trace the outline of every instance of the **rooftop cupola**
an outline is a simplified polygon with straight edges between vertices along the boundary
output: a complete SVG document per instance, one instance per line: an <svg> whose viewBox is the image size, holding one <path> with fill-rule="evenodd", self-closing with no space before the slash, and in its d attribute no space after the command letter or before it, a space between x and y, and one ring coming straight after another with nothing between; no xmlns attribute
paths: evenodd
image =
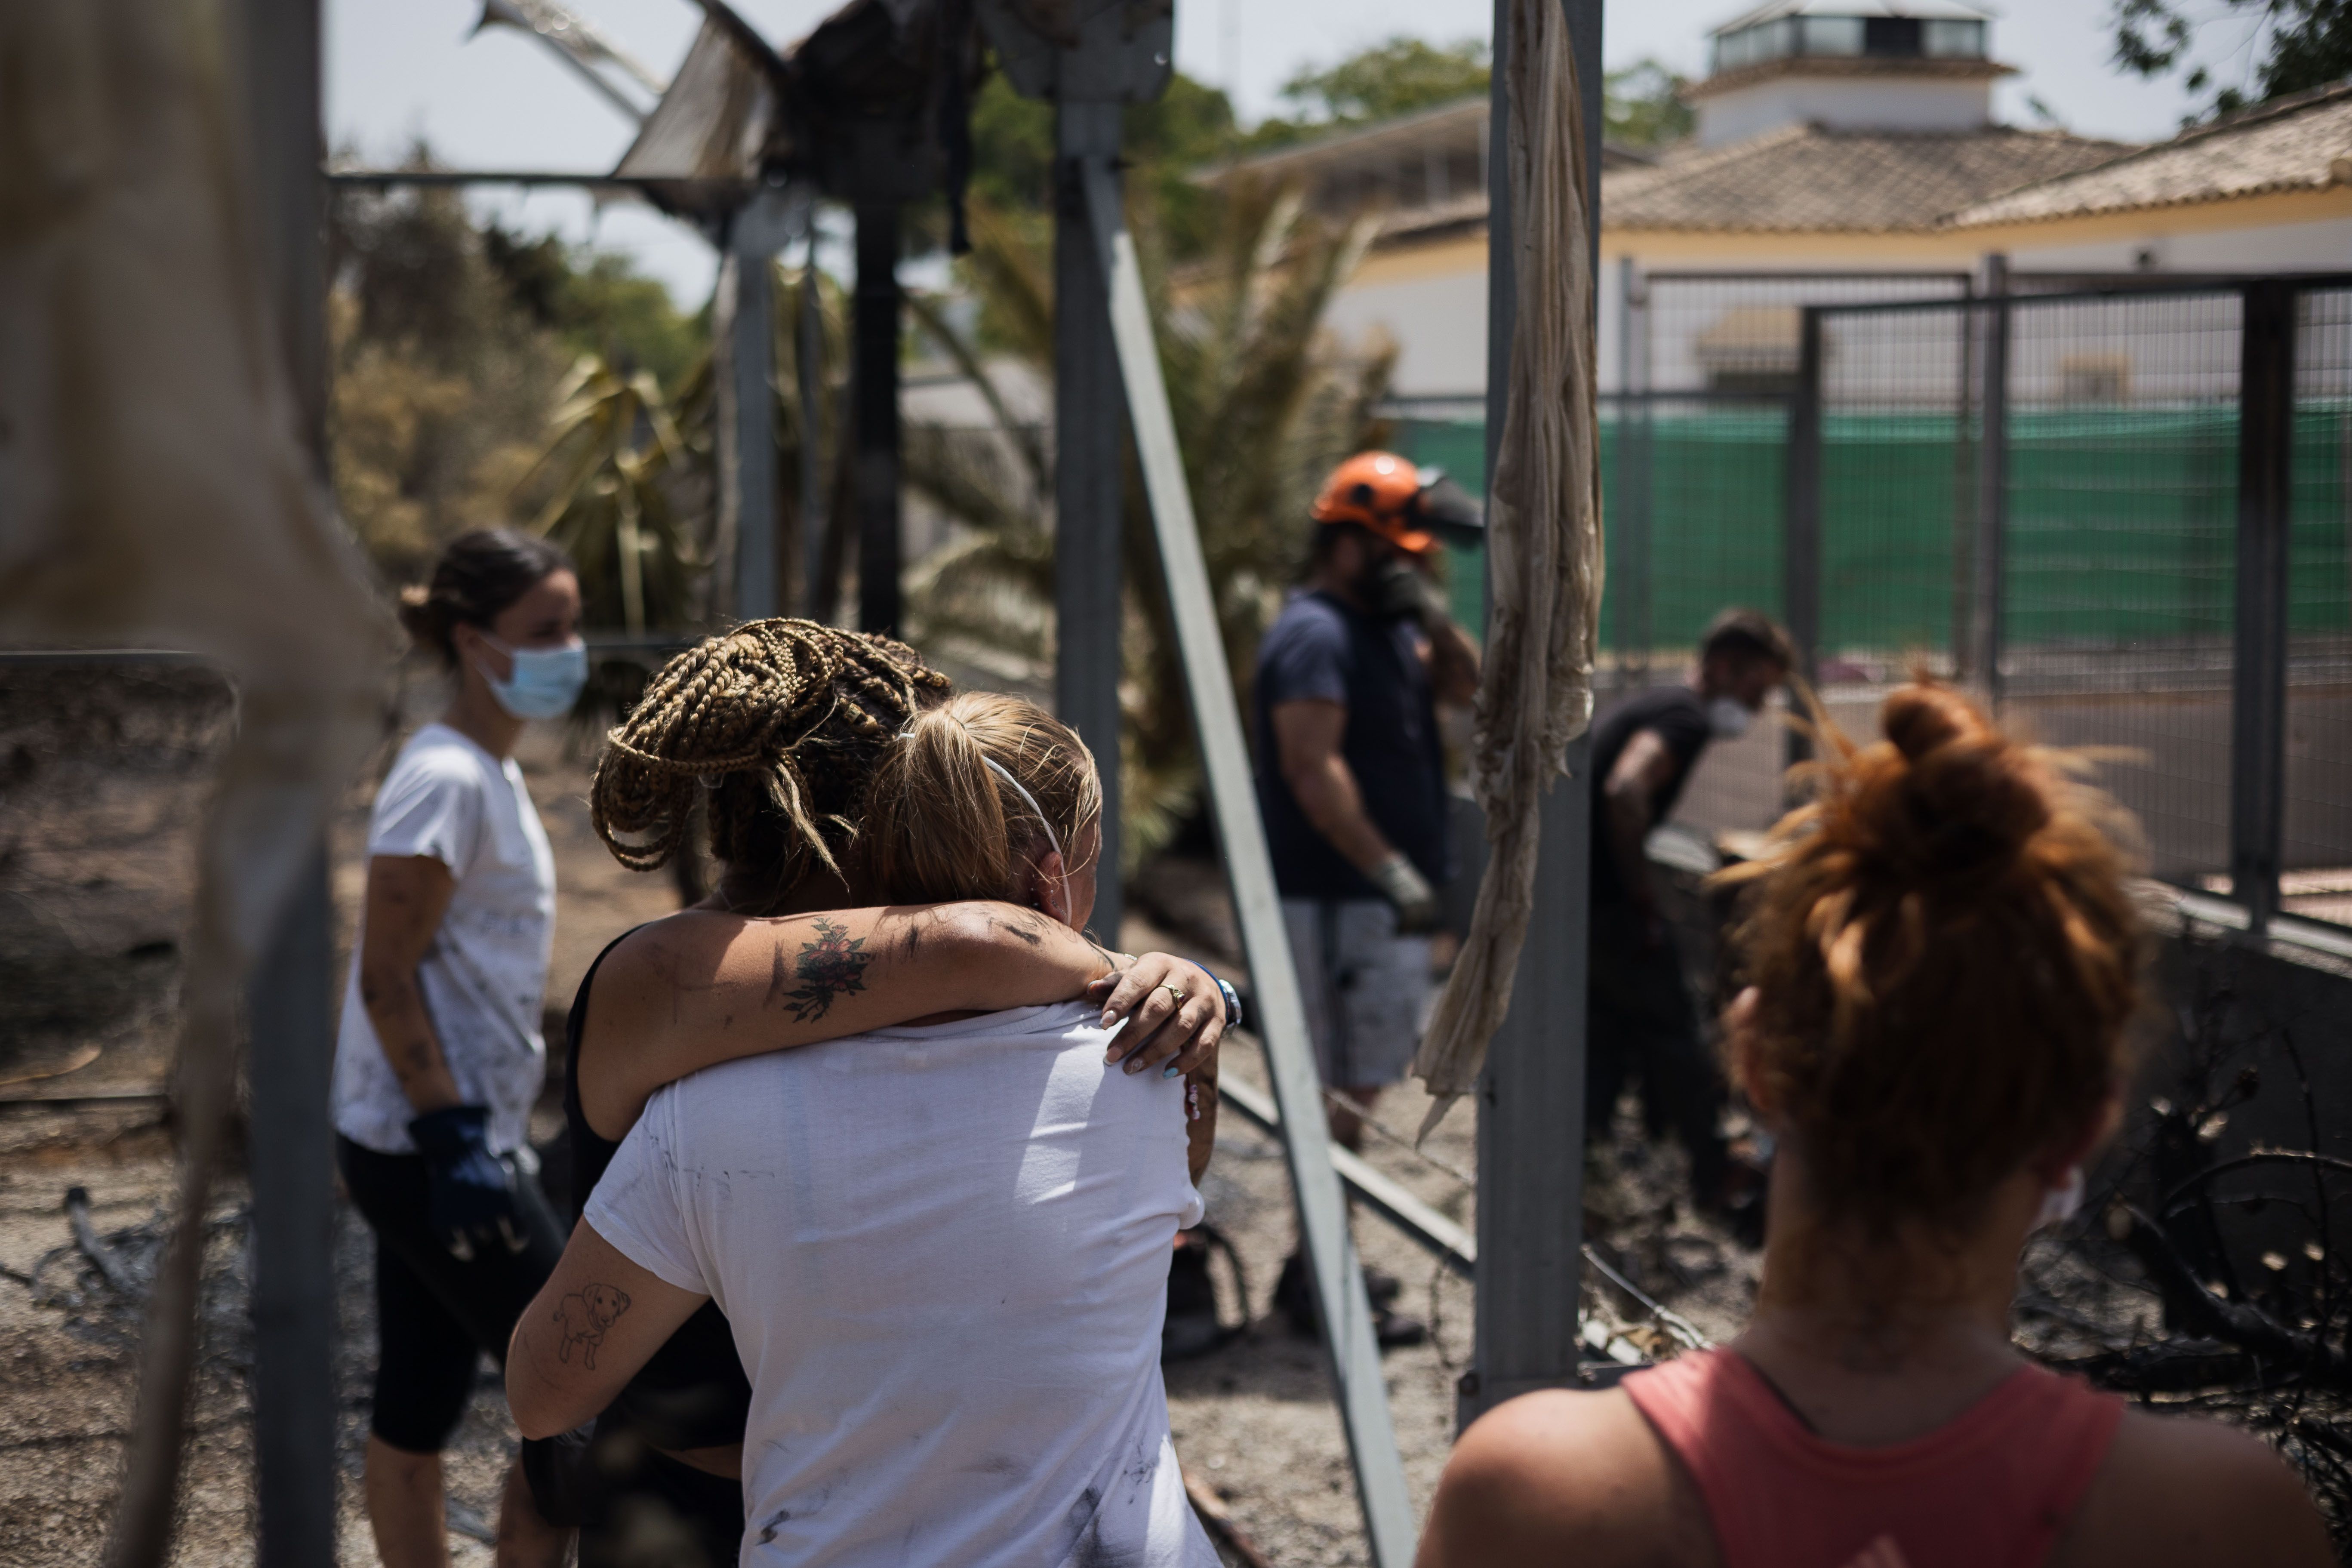
<svg viewBox="0 0 2352 1568"><path fill-rule="evenodd" d="M1973 130L1991 123L1991 83L2012 69L1988 58L1989 12L1956 0L1772 0L1712 32L1710 75L1687 90L1697 112L1697 139L1702 145L1721 145L1794 123L1813 122L1832 129L1940 132Z"/></svg>

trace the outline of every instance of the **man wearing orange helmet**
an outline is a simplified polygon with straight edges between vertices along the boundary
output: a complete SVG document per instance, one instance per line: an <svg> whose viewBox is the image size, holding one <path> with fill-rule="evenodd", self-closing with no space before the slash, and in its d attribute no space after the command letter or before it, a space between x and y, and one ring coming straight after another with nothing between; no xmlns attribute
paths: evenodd
<svg viewBox="0 0 2352 1568"><path fill-rule="evenodd" d="M1477 510L1457 487L1391 453L1370 451L1350 458L1329 475L1311 511L1317 525L1307 574L1260 645L1255 681L1257 789L1324 1085L1368 1110L1383 1087L1400 1080L1414 1054L1430 993L1430 942L1449 867L1449 805L1435 705L1467 706L1476 690L1477 650L1448 616L1434 576L1439 531L1475 530ZM1313 1297L1301 1259L1291 1258L1276 1296L1298 1328L1314 1331ZM1386 1309L1396 1282L1369 1272L1384 1344L1415 1342L1426 1331ZM1332 1135L1350 1150L1360 1145L1360 1115L1333 1107Z"/></svg>

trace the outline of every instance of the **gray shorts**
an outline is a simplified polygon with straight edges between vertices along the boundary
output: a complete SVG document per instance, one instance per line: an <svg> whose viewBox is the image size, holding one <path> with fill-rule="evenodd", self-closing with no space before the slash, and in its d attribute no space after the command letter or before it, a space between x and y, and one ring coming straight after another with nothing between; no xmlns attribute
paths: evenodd
<svg viewBox="0 0 2352 1568"><path fill-rule="evenodd" d="M1397 935L1395 909L1384 900L1284 900L1283 910L1323 1084L1332 1089L1381 1088L1402 1080L1418 1047L1431 994L1429 937Z"/></svg>

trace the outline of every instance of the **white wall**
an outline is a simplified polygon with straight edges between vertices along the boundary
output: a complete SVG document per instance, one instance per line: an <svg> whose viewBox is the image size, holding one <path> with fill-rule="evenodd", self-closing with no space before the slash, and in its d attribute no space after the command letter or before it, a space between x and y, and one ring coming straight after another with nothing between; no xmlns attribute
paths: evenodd
<svg viewBox="0 0 2352 1568"><path fill-rule="evenodd" d="M2147 267L2168 272L2249 272L2352 270L2352 218L2316 222L2181 233L2170 232L2172 222L2207 208L2147 214L2145 229L2136 237L2090 244L2011 247L2009 257L2012 269L2036 271L2095 271L2131 270Z"/></svg>
<svg viewBox="0 0 2352 1568"><path fill-rule="evenodd" d="M1352 286L1341 292L1326 311L1326 324L1344 341L1357 343L1371 327L1384 330L1397 343L1399 353L1392 383L1396 396L1408 397L1480 394L1486 384L1487 288L1483 267L1430 278Z"/></svg>
<svg viewBox="0 0 2352 1568"><path fill-rule="evenodd" d="M1781 77L1698 100L1696 136L1701 146L1720 146L1790 124L1812 121L1835 129L1944 131L1975 129L1990 121L1990 84L1985 80L1891 76L1881 78L1827 78Z"/></svg>

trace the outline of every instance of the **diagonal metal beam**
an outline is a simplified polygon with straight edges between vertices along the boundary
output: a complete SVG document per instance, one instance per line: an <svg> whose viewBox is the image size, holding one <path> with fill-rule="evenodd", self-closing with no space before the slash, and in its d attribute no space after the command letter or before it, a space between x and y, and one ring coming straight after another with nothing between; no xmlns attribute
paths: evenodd
<svg viewBox="0 0 2352 1568"><path fill-rule="evenodd" d="M1107 163L1089 160L1086 198L1108 289L1112 331L1166 583L1198 739L1252 981L1305 1243L1325 1326L1327 1355L1340 1406L1374 1568L1405 1568L1413 1556L1415 1527L1388 1403L1368 1299L1349 1230L1347 1207L1321 1104L1320 1084L1255 792L1251 769L1133 243L1126 226L1118 177Z"/></svg>
<svg viewBox="0 0 2352 1568"><path fill-rule="evenodd" d="M507 26L535 38L634 122L642 125L648 111L616 89L596 68L600 62L617 66L656 97L669 85L588 21L551 0L483 0L483 12L473 31L475 37L493 26Z"/></svg>

